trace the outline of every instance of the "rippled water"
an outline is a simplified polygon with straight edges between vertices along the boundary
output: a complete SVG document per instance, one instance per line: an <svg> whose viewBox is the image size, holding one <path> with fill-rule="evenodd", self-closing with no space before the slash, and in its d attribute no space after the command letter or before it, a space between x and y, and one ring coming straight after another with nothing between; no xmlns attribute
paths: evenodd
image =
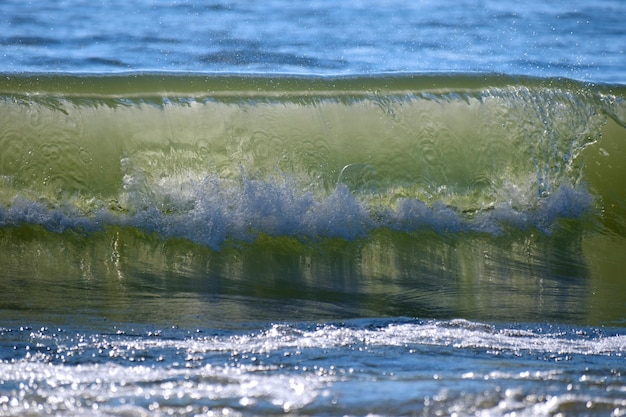
<svg viewBox="0 0 626 417"><path fill-rule="evenodd" d="M43 414L87 412L91 415L114 415L280 414L315 415L360 414L404 415L408 414L435 415L461 413L488 415L515 413L523 415L553 415L559 413L582 415L622 415L625 406L623 364L626 340L612 331L550 326L543 328L494 326L466 321L364 320L339 323L274 325L257 330L218 330L189 332L173 328L120 327L114 332L68 332L62 329L2 328L1 335L15 344L13 355L0 365L3 376L0 410L6 412Z"/></svg>
<svg viewBox="0 0 626 417"><path fill-rule="evenodd" d="M79 71L170 70L179 71L337 73L455 71L497 72L546 76L563 76L594 81L623 82L626 59L623 43L625 32L622 17L626 12L623 2L613 0L548 3L536 0L519 2L485 1L442 2L425 0L410 2L400 1L370 2L352 1L330 4L326 1L288 2L279 0L262 2L241 1L200 3L191 1L103 1L23 2L4 1L0 6L0 52L3 56L2 71Z"/></svg>

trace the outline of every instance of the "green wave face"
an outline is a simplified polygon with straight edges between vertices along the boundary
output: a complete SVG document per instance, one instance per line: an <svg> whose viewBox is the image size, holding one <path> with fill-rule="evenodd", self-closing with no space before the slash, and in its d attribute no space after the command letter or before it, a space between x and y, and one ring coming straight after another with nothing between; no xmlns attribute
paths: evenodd
<svg viewBox="0 0 626 417"><path fill-rule="evenodd" d="M284 304L293 305L295 317L318 320L342 304L340 317L381 315L595 323L622 322L625 313L622 296L626 226L624 147L626 136L625 87L581 84L565 80L474 76L379 76L367 78L275 78L136 74L115 76L13 76L0 79L0 272L8 295L0 304L24 311L34 307L76 312L86 305L115 319L120 306L131 306L130 311L146 302L141 293L119 289L162 286L163 295L181 292L282 300L276 317L285 317ZM49 288L83 289L86 281L97 290L92 301L84 301L84 293L50 295ZM151 321L157 309L169 318L188 304L169 304L148 308ZM264 315L267 302L242 311L241 320Z"/></svg>
<svg viewBox="0 0 626 417"><path fill-rule="evenodd" d="M303 227L313 227L304 235L315 235L323 229L320 224L342 213L359 218L352 234L382 226L401 229L430 215L438 218L427 223L445 222L446 214L455 218L441 228L450 230L474 217L501 207L520 213L534 210L564 186L576 193L566 205L588 206L585 187L605 206L613 207L615 219L623 214L625 194L613 181L623 174L622 165L607 167L602 159L621 164L620 146L624 138L624 88L619 86L595 86L554 79L511 78L495 76L381 76L366 78L327 78L148 75L136 74L105 77L45 76L5 77L0 85L0 202L8 208L25 199L75 217L132 216L150 209L162 216L185 216L211 210L212 221L228 235L228 224L241 223L260 233L297 235ZM314 219L282 229L275 226L308 216Z"/></svg>

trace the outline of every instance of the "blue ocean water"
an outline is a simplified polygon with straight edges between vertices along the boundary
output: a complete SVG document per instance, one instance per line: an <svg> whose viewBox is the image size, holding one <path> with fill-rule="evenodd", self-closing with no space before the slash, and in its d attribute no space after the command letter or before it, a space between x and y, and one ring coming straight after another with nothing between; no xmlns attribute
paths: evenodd
<svg viewBox="0 0 626 417"><path fill-rule="evenodd" d="M0 415L188 415L368 415L483 416L626 415L626 302L624 277L626 238L625 144L626 136L626 3L621 0L552 2L530 1L243 1L7 1L0 6Z"/></svg>
<svg viewBox="0 0 626 417"><path fill-rule="evenodd" d="M386 72L494 72L543 76L559 76L598 82L623 82L625 61L623 16L625 12L623 3L615 0L557 2L529 1L386 1L382 2L350 1L333 4L323 0L303 2L270 1L266 2L232 1L201 2L185 1L99 1L25 2L8 0L0 5L2 72L41 71L66 72L169 71L331 74L356 74Z"/></svg>

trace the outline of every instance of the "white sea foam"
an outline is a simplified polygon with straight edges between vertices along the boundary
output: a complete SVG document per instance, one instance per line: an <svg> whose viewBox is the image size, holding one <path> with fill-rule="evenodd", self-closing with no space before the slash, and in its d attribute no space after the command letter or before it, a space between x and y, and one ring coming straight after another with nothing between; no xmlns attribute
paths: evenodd
<svg viewBox="0 0 626 417"><path fill-rule="evenodd" d="M436 322L393 324L377 329L365 329L331 326L322 326L314 330L301 330L289 326L275 325L269 330L260 334L237 336L231 339L218 338L206 340L207 344L199 343L194 345L192 349L201 351L234 349L256 353L264 353L282 349L325 348L335 348L349 345L376 346L397 346L420 345L446 346L461 349L480 349L496 353L541 353L595 355L626 355L626 336L620 335L587 339L559 333L540 333L511 329L497 329L491 326L462 320L448 322Z"/></svg>
<svg viewBox="0 0 626 417"><path fill-rule="evenodd" d="M562 186L546 197L538 198L535 203L516 208L506 201L468 214L442 203L427 204L415 198L402 198L393 206L382 206L369 196L355 195L344 184L338 184L330 194L322 195L300 189L294 182L284 178L264 181L246 178L236 181L207 177L197 181L164 179L149 184L127 175L123 193L116 204L69 201L53 209L45 204L19 196L14 198L10 206L0 208L0 226L12 226L23 224L39 225L53 232L72 230L91 232L106 226L133 226L147 233L156 233L164 238L182 238L217 250L226 240L252 241L260 235L293 237L304 240L339 238L350 241L365 236L378 227L409 233L422 230L430 230L448 234L473 232L500 235L508 228L523 230L535 228L549 234L555 223L562 218L580 218L592 207L592 197L583 189Z"/></svg>
<svg viewBox="0 0 626 417"><path fill-rule="evenodd" d="M325 395L324 388L331 379L316 375L280 374L273 369L262 366L220 366L208 365L197 368L173 368L137 365L133 366L122 366L111 364L89 364L73 366L23 362L16 364L0 363L4 394L0 394L0 414L16 415L25 413L35 415L66 414L87 414L97 416L127 414L138 415L205 414L213 410L227 411L242 407L277 408L287 412L304 407L320 395Z"/></svg>
<svg viewBox="0 0 626 417"><path fill-rule="evenodd" d="M70 334L43 329L36 331L2 329L2 335L15 343L13 359L0 361L0 415L89 414L99 416L129 413L135 415L228 415L269 414L289 412L324 413L326 409L383 412L378 402L385 403L386 413L401 414L422 410L451 414L458 412L484 416L523 415L550 415L568 410L586 410L593 415L611 412L617 416L625 414L620 366L626 353L626 336L615 334L603 334L592 329L513 328L463 320L441 321L405 321L394 322L355 322L347 324L293 325L276 324L260 330L224 332L215 336L189 335L169 335L167 331L151 331L145 334ZM353 394L368 391L376 387L376 391L355 401ZM19 343L21 334L28 338L28 344ZM570 357L559 364L554 362L557 357ZM503 363L499 355L508 355ZM585 357L582 362L571 357Z"/></svg>

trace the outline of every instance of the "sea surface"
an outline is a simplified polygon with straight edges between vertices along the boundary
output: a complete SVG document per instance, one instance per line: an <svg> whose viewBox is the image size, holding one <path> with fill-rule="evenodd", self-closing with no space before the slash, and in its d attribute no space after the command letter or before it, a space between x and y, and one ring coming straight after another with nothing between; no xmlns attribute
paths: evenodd
<svg viewBox="0 0 626 417"><path fill-rule="evenodd" d="M364 416L626 416L626 2L619 0L587 1L251 1L6 1L0 2L0 416L265 416L269 415Z"/></svg>

